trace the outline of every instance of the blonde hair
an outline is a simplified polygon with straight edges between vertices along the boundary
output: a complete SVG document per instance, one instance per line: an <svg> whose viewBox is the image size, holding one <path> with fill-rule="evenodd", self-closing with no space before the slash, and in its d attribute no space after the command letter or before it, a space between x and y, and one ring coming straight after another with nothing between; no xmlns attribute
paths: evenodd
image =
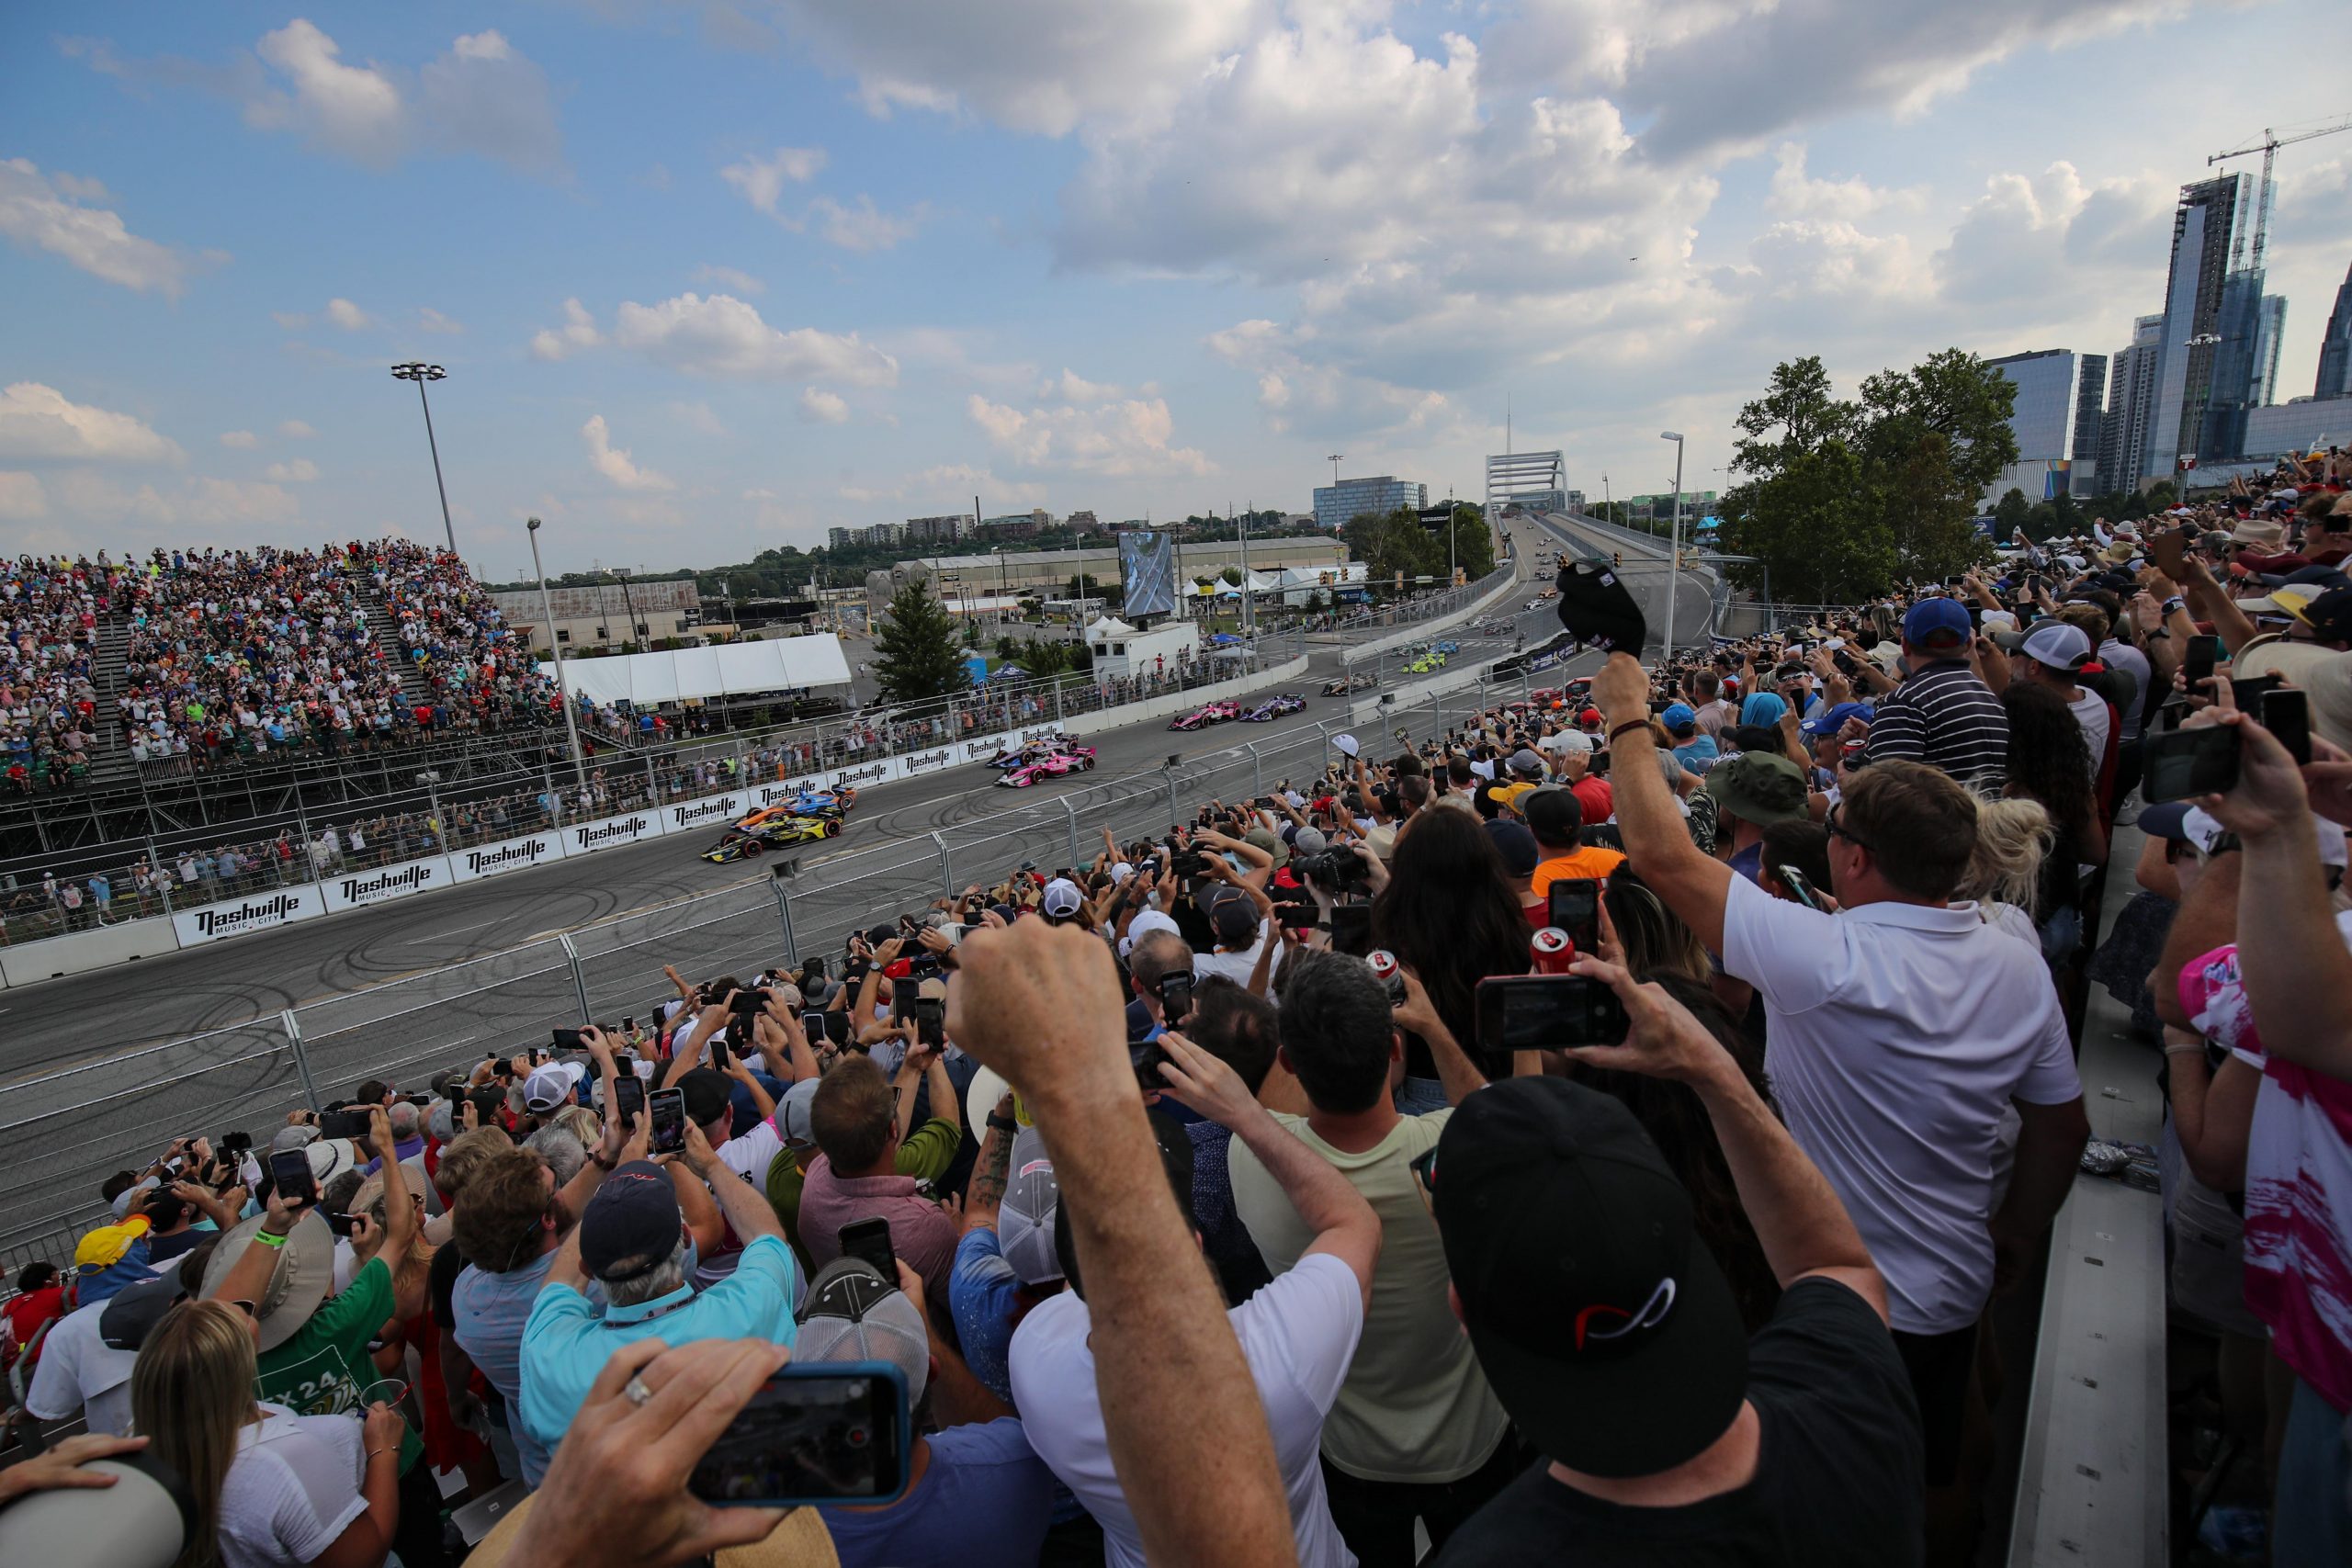
<svg viewBox="0 0 2352 1568"><path fill-rule="evenodd" d="M602 1143L604 1123L597 1112L587 1106L573 1103L559 1111L551 1120L550 1124L563 1129L576 1138L584 1149L596 1149Z"/></svg>
<svg viewBox="0 0 2352 1568"><path fill-rule="evenodd" d="M2022 796L1979 801L1974 846L1954 897L2009 904L2034 914L2042 867L2056 840L2056 829L2048 811L2040 802Z"/></svg>
<svg viewBox="0 0 2352 1568"><path fill-rule="evenodd" d="M152 1455L181 1476L194 1498L198 1519L174 1568L207 1568L218 1561L220 1497L237 1454L241 1429L254 1418L257 1357L253 1333L241 1310L221 1300L186 1301L169 1310L141 1345L130 1379L135 1429L150 1437Z"/></svg>

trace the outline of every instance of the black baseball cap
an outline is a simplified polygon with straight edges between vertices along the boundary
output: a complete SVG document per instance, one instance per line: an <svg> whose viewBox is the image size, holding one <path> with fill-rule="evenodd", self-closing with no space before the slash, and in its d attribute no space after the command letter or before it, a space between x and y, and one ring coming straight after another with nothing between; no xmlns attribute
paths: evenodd
<svg viewBox="0 0 2352 1568"><path fill-rule="evenodd" d="M1608 567L1574 562L1563 567L1555 582L1558 594L1556 612L1563 626L1584 646L1640 655L1646 637L1646 622L1639 607L1616 573Z"/></svg>
<svg viewBox="0 0 2352 1568"><path fill-rule="evenodd" d="M1458 1106L1442 1135L1428 1178L1431 1201L1464 1325L1485 1376L1511 1419L1547 1457L1595 1476L1626 1478L1656 1474L1689 1461L1722 1437L1738 1413L1747 1388L1747 1334L1726 1279L1695 1230L1690 1196L1630 1111L1611 1096L1559 1077L1500 1079Z"/></svg>
<svg viewBox="0 0 2352 1568"><path fill-rule="evenodd" d="M579 1227L581 1261L598 1280L631 1280L668 1259L682 1236L682 1215L669 1175L651 1160L636 1160L618 1166L599 1186L583 1210Z"/></svg>

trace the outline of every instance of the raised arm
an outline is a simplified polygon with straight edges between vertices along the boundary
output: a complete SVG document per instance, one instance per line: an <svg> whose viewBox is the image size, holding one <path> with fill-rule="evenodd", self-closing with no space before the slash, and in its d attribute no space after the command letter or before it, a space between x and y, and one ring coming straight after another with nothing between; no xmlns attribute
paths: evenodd
<svg viewBox="0 0 2352 1568"><path fill-rule="evenodd" d="M686 1124L683 1159L690 1170L708 1187L719 1210L737 1236L746 1241L764 1235L783 1239L783 1229L763 1190L737 1178L734 1172L720 1163L699 1126L690 1122Z"/></svg>
<svg viewBox="0 0 2352 1568"><path fill-rule="evenodd" d="M1469 1058L1430 1001L1417 974L1408 967L1400 967L1407 993L1405 1001L1394 1009L1396 1025L1419 1035L1429 1047L1449 1105L1457 1107L1472 1092L1486 1086L1487 1078Z"/></svg>
<svg viewBox="0 0 2352 1568"><path fill-rule="evenodd" d="M1596 679L1593 690L1612 733L1626 726L1623 739L1611 740L1613 800L1625 852L1640 876L1680 919L1690 925L1711 952L1721 953L1724 939L1724 911L1733 874L1726 864L1699 852L1657 763L1654 739L1647 723L1649 682L1638 662L1630 654L1611 653Z"/></svg>

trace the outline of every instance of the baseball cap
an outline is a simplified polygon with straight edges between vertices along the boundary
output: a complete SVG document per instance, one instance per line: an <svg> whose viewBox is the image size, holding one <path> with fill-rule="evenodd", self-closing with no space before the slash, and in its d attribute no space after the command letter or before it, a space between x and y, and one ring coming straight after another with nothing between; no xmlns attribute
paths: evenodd
<svg viewBox="0 0 2352 1568"><path fill-rule="evenodd" d="M575 1089L585 1074L585 1068L577 1063L548 1062L537 1067L526 1078L523 1090L526 1108L536 1113L543 1113L571 1102Z"/></svg>
<svg viewBox="0 0 2352 1568"><path fill-rule="evenodd" d="M1320 829L1308 827L1296 829L1289 840L1295 854L1310 856L1324 852L1329 847L1328 838Z"/></svg>
<svg viewBox="0 0 2352 1568"><path fill-rule="evenodd" d="M1540 776L1544 771L1544 761L1540 754L1532 749L1521 747L1514 751L1509 759L1509 767L1512 773L1525 776Z"/></svg>
<svg viewBox="0 0 2352 1568"><path fill-rule="evenodd" d="M308 1124L290 1124L277 1131L271 1139L270 1152L283 1152L305 1146L318 1138L318 1128Z"/></svg>
<svg viewBox="0 0 2352 1568"><path fill-rule="evenodd" d="M2019 646L2028 658L2052 668L2073 671L2092 656L2092 650L2087 636L2082 629L2066 622L2045 622L2025 635Z"/></svg>
<svg viewBox="0 0 2352 1568"><path fill-rule="evenodd" d="M580 1257L584 1267L601 1280L616 1281L638 1278L667 1259L680 1242L683 1222L675 1192L667 1173L650 1160L636 1160L619 1166L599 1185L582 1212L580 1223Z"/></svg>
<svg viewBox="0 0 2352 1568"><path fill-rule="evenodd" d="M1603 722L1603 716L1597 707L1587 705L1577 714L1577 723L1580 726L1596 728Z"/></svg>
<svg viewBox="0 0 2352 1568"><path fill-rule="evenodd" d="M2193 841L2187 827L2187 818L2193 807L2183 799L2144 807L2138 814L2134 823L2146 836L2181 841Z"/></svg>
<svg viewBox="0 0 2352 1568"><path fill-rule="evenodd" d="M1574 842L1584 823L1583 806L1572 790L1557 784L1534 789L1521 799L1518 809L1528 827L1540 840L1561 844Z"/></svg>
<svg viewBox="0 0 2352 1568"><path fill-rule="evenodd" d="M1136 915L1129 923L1126 935L1121 939L1119 946L1120 956L1124 957L1146 936L1155 931L1165 931L1181 935L1181 928L1171 917L1159 910L1146 909Z"/></svg>
<svg viewBox="0 0 2352 1568"><path fill-rule="evenodd" d="M815 1077L795 1081L777 1100L773 1124L778 1135L788 1145L813 1145L811 1106L820 1080Z"/></svg>
<svg viewBox="0 0 2352 1568"><path fill-rule="evenodd" d="M1490 840L1501 856L1506 873L1514 877L1531 876L1542 857L1533 833L1522 823L1496 818L1484 824Z"/></svg>
<svg viewBox="0 0 2352 1568"><path fill-rule="evenodd" d="M1243 837L1245 842L1270 854L1277 867L1286 864L1292 851L1267 828L1251 828Z"/></svg>
<svg viewBox="0 0 2352 1568"><path fill-rule="evenodd" d="M1238 947L1250 943L1260 927L1260 919L1254 900L1237 893L1219 901L1211 910L1211 923L1218 942L1226 946Z"/></svg>
<svg viewBox="0 0 2352 1568"><path fill-rule="evenodd" d="M2271 595L2290 615L2312 629L2317 641L2333 642L2352 642L2352 587L2336 587L2312 592L2307 588L2278 588Z"/></svg>
<svg viewBox="0 0 2352 1568"><path fill-rule="evenodd" d="M1847 702L1832 705L1818 717L1804 721L1800 727L1807 737L1838 734L1849 718L1859 717L1868 722L1875 710L1869 705L1856 702Z"/></svg>
<svg viewBox="0 0 2352 1568"><path fill-rule="evenodd" d="M1342 732L1332 737L1331 744L1343 755L1351 759L1359 756L1360 745L1353 734Z"/></svg>
<svg viewBox="0 0 2352 1568"><path fill-rule="evenodd" d="M99 1337L109 1348L136 1352L151 1330L184 1295L176 1262L164 1272L119 1289L104 1305L99 1317Z"/></svg>
<svg viewBox="0 0 2352 1568"><path fill-rule="evenodd" d="M1626 652L1638 656L1646 639L1646 622L1637 604L1611 569L1578 561L1565 564L1555 581L1558 595L1556 613L1563 626L1583 646Z"/></svg>
<svg viewBox="0 0 2352 1568"><path fill-rule="evenodd" d="M1794 762L1784 757L1763 751L1745 751L1708 771L1701 785L1724 813L1764 827L1781 821L1804 819L1808 814L1804 777Z"/></svg>
<svg viewBox="0 0 2352 1568"><path fill-rule="evenodd" d="M1669 731L1677 731L1695 728L1696 722L1695 710L1686 704L1678 702L1668 706L1660 716L1660 720Z"/></svg>
<svg viewBox="0 0 2352 1568"><path fill-rule="evenodd" d="M1747 1387L1747 1336L1728 1283L1696 1231L1690 1197L1632 1113L1613 1098L1560 1077L1504 1078L1462 1102L1441 1136L1430 1173L1431 1202L1464 1327L1487 1381L1511 1418L1545 1456L1593 1475L1621 1478L1655 1474L1689 1461L1720 1438L1738 1413Z"/></svg>
<svg viewBox="0 0 2352 1568"><path fill-rule="evenodd" d="M1054 1224L1058 1206L1058 1184L1042 1136L1035 1127L1028 1127L1016 1134L1010 1155L1010 1175L1000 1210L998 1225L1001 1253L1023 1284L1039 1284L1062 1278L1062 1268L1054 1247Z"/></svg>
<svg viewBox="0 0 2352 1568"><path fill-rule="evenodd" d="M683 1104L687 1119L698 1125L707 1125L729 1114L731 1106L733 1085L728 1077L713 1068L698 1067L688 1072L677 1084L683 1092Z"/></svg>
<svg viewBox="0 0 2352 1568"><path fill-rule="evenodd" d="M812 1280L800 1314L792 1355L797 1364L876 1360L898 1366L906 1380L910 1403L919 1402L928 1380L930 1354L928 1334L921 1313L893 1280L885 1281L877 1269L865 1259L843 1256L826 1265Z"/></svg>
<svg viewBox="0 0 2352 1568"><path fill-rule="evenodd" d="M1931 651L1956 651L1967 647L1973 628L1966 610L1957 600L1939 596L1917 603L1906 612L1903 624L1903 641L1914 647Z"/></svg>
<svg viewBox="0 0 2352 1568"><path fill-rule="evenodd" d="M1054 878L1046 885L1041 900L1041 908L1046 917L1053 919L1067 919L1078 915L1083 897L1075 883L1066 878Z"/></svg>

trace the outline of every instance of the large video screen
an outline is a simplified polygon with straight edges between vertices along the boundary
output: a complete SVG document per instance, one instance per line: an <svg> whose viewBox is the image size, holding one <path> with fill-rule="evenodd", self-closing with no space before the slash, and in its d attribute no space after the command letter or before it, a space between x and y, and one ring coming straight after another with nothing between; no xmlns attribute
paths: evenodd
<svg viewBox="0 0 2352 1568"><path fill-rule="evenodd" d="M1177 581L1172 534L1156 531L1130 531L1120 534L1119 544L1125 614L1128 616L1176 614Z"/></svg>

